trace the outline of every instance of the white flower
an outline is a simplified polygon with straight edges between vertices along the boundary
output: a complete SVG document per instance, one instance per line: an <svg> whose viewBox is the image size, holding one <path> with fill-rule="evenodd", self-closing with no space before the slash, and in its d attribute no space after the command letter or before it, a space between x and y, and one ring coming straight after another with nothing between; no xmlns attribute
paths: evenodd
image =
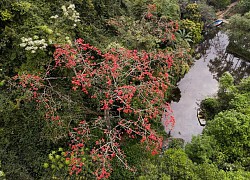
<svg viewBox="0 0 250 180"><path fill-rule="evenodd" d="M73 22L78 22L80 21L79 17L80 19L80 13L79 13L75 10L75 6L74 4L70 4L66 9L66 6L65 5L61 7L63 10L63 15L65 16L70 20L75 21ZM75 24L74 26L76 26Z"/></svg>
<svg viewBox="0 0 250 180"><path fill-rule="evenodd" d="M28 38L25 38L21 41L24 42L28 42Z"/></svg>
<svg viewBox="0 0 250 180"><path fill-rule="evenodd" d="M74 4L70 4L68 8L69 9L75 9L75 5Z"/></svg>
<svg viewBox="0 0 250 180"><path fill-rule="evenodd" d="M32 48L28 46L24 49L28 51L32 49Z"/></svg>
<svg viewBox="0 0 250 180"><path fill-rule="evenodd" d="M0 171L0 177L4 177L5 175L6 174L2 171Z"/></svg>
<svg viewBox="0 0 250 180"><path fill-rule="evenodd" d="M25 39L27 38L23 37L21 39L22 42L25 42Z"/></svg>
<svg viewBox="0 0 250 180"><path fill-rule="evenodd" d="M49 44L52 44L54 42L50 39L48 40Z"/></svg>
<svg viewBox="0 0 250 180"><path fill-rule="evenodd" d="M28 42L28 38L24 38L23 37L22 42Z"/></svg>
<svg viewBox="0 0 250 180"><path fill-rule="evenodd" d="M69 15L68 12L64 12L64 16L68 17L67 16Z"/></svg>
<svg viewBox="0 0 250 180"><path fill-rule="evenodd" d="M60 16L56 15L54 16L49 17L52 19L56 19Z"/></svg>
<svg viewBox="0 0 250 180"><path fill-rule="evenodd" d="M37 51L33 50L32 49L31 53L35 53Z"/></svg>
<svg viewBox="0 0 250 180"><path fill-rule="evenodd" d="M40 44L40 40L35 40L34 42L33 40L33 45L37 45L36 46Z"/></svg>
<svg viewBox="0 0 250 180"><path fill-rule="evenodd" d="M25 47L27 44L26 43L22 43L21 42L20 47Z"/></svg>
<svg viewBox="0 0 250 180"><path fill-rule="evenodd" d="M66 12L67 11L65 5L64 5L61 7L64 12Z"/></svg>
<svg viewBox="0 0 250 180"><path fill-rule="evenodd" d="M28 45L34 45L34 41L28 41Z"/></svg>

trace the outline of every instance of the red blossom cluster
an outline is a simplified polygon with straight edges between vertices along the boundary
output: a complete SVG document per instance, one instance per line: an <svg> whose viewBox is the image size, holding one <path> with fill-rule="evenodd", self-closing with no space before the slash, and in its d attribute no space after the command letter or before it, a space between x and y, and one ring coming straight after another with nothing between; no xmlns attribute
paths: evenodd
<svg viewBox="0 0 250 180"><path fill-rule="evenodd" d="M13 77L13 80L18 81L14 86L21 87L21 89L25 89L26 93L28 89L28 91L32 98L37 98L37 92L42 86L43 88L43 80L40 76L36 75L28 74L24 74L20 75L17 75Z"/></svg>
<svg viewBox="0 0 250 180"><path fill-rule="evenodd" d="M146 11L145 18L147 19L151 19L154 15L152 14L155 14L157 10L156 4L149 4L147 8L147 13Z"/></svg>
<svg viewBox="0 0 250 180"><path fill-rule="evenodd" d="M155 4L149 4L148 6L148 10L145 15L144 14L146 20L151 23L151 28L149 32L154 35L154 36L159 38L162 42L168 42L166 41L173 42L176 40L175 33L176 32L179 30L179 25L177 21L170 21L165 17L161 17L160 19L157 15L157 8Z"/></svg>
<svg viewBox="0 0 250 180"><path fill-rule="evenodd" d="M46 76L35 75L29 74L22 74L20 75L16 75L11 79L15 80L10 83L12 86L22 90L24 94L25 100L29 100L27 101L33 100L38 103L37 104L37 109L41 108L45 109L45 120L49 120L57 125L61 125L60 117L57 113L57 109L59 108L54 100L54 94L56 94L62 97L64 95L60 95L60 93L54 90L50 85L46 84L47 81L48 83L50 78L46 78Z"/></svg>

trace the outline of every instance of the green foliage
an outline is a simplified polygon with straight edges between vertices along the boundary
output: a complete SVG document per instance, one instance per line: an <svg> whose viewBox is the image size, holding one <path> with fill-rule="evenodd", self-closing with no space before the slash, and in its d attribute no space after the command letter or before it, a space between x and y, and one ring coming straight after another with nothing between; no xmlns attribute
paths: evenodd
<svg viewBox="0 0 250 180"><path fill-rule="evenodd" d="M213 7L208 5L207 3L203 2L199 2L198 4L198 8L199 12L201 15L201 20L205 23L203 24L207 25L213 22L214 20L215 18L216 20L216 15L215 11Z"/></svg>
<svg viewBox="0 0 250 180"><path fill-rule="evenodd" d="M180 8L178 2L178 0L153 0L153 3L156 4L157 10L158 15L161 16L165 16L170 19L172 20L176 20L180 19Z"/></svg>
<svg viewBox="0 0 250 180"><path fill-rule="evenodd" d="M185 29L181 30L178 30L176 34L177 40L178 42L184 44L183 46L189 48L191 43L193 43L191 32L189 32L187 33Z"/></svg>
<svg viewBox="0 0 250 180"><path fill-rule="evenodd" d="M228 180L226 171L220 170L213 164L205 163L204 164L200 164L196 166L196 170L197 176L200 178L198 179L205 180ZM234 174L233 172L232 174Z"/></svg>
<svg viewBox="0 0 250 180"><path fill-rule="evenodd" d="M184 140L183 139L175 138L170 138L172 139L168 139L168 148L175 149L183 149L184 147Z"/></svg>
<svg viewBox="0 0 250 180"><path fill-rule="evenodd" d="M185 31L191 35L191 39L195 44L201 41L202 39L202 34L201 36L202 30L203 25L201 23L192 21L193 20L186 19L185 20L181 20L180 27L180 29L185 29Z"/></svg>
<svg viewBox="0 0 250 180"><path fill-rule="evenodd" d="M234 56L242 59L248 61L250 61L250 51L249 51L245 48L240 46L238 43L234 43L233 41L230 41L226 49L227 52L234 55Z"/></svg>
<svg viewBox="0 0 250 180"><path fill-rule="evenodd" d="M129 6L132 13L133 11L133 17L134 15L135 19L141 19L141 18L143 15L147 10L147 4L151 3L150 2L150 0L129 0L128 3L129 1Z"/></svg>
<svg viewBox="0 0 250 180"><path fill-rule="evenodd" d="M154 157L147 151L144 145L138 143L134 140L129 140L128 143L124 144L124 146L122 146L122 148L127 156L127 160L131 167L132 169L133 167L134 171L131 171L125 167L124 166L119 160L115 159L112 162L113 167L115 167L110 178L115 180L118 179L132 179L136 177L141 174L144 174L145 170L145 168L144 163L148 162L149 163L153 161L154 161Z"/></svg>
<svg viewBox="0 0 250 180"><path fill-rule="evenodd" d="M206 129L205 129L204 133L211 136L212 135L216 135L215 138L220 145L223 151L228 157L230 162L233 162L242 158L246 156L249 152L250 145L248 141L250 132L249 126L250 122L250 117L234 110L230 110L228 111L222 112L217 115L214 119L215 120L210 121Z"/></svg>
<svg viewBox="0 0 250 180"><path fill-rule="evenodd" d="M231 17L230 18L229 20L230 22L228 26L229 30L228 32L229 36L229 41L234 43L231 43L231 51L235 53L236 55L238 54L244 57L248 60L249 60L248 55L250 54L249 50L250 46L250 42L246 39L249 39L250 37L250 31L249 33L250 25L250 12L248 12L243 15L237 14ZM238 50L239 52L235 51ZM237 48L236 49L236 50L233 49Z"/></svg>
<svg viewBox="0 0 250 180"><path fill-rule="evenodd" d="M160 179L160 180L181 179L197 179L197 177L195 173L195 166L192 162L188 157L186 153L181 149L167 149L161 156L156 158L156 161L149 162L145 162L144 165L143 171L143 175L139 176L138 180L144 180L148 179L152 180L156 180Z"/></svg>
<svg viewBox="0 0 250 180"><path fill-rule="evenodd" d="M18 1L20 2L16 2L12 4L10 5L12 5L12 9L15 11L19 12L21 14L19 15L23 15L27 13L28 13L28 12L31 8L32 4L26 1Z"/></svg>
<svg viewBox="0 0 250 180"><path fill-rule="evenodd" d="M1 10L0 12L2 22L3 21L11 20L13 16L9 10L5 9L6 10Z"/></svg>
<svg viewBox="0 0 250 180"><path fill-rule="evenodd" d="M1 121L0 126L0 159L2 163L2 169L6 175L6 179L38 179L41 177L47 177L42 164L45 160L47 155L52 147L57 147L57 144L52 143L47 125L40 111L34 111L35 107L34 103L24 103L24 99L17 99L18 95L20 92L12 90L12 94L7 95L5 91L1 91L0 98L0 117Z"/></svg>
<svg viewBox="0 0 250 180"><path fill-rule="evenodd" d="M5 175L5 174L1 169L1 160L0 162L0 179L2 180L6 180Z"/></svg>
<svg viewBox="0 0 250 180"><path fill-rule="evenodd" d="M191 143L186 145L186 152L193 161L200 164L203 163L212 163L221 169L228 171L238 171L236 172L228 172L224 179L246 179L249 175L250 160L248 156L249 154L250 145L248 140L250 132L250 110L249 112L250 94L249 88L250 82L250 78L243 79L239 85L233 85L234 80L230 74L226 73L220 80L220 85L219 96L215 99L209 98L202 102L202 107L207 113L208 119L211 119L207 123L202 135L193 138Z"/></svg>
<svg viewBox="0 0 250 180"><path fill-rule="evenodd" d="M216 139L212 136L202 135L197 136L193 137L191 143L189 143L185 146L185 150L191 160L199 164L206 163L218 162L219 163L224 162L225 157L224 157L223 153L220 153L219 150Z"/></svg>
<svg viewBox="0 0 250 180"><path fill-rule="evenodd" d="M225 179L236 180L245 180L250 179L250 172L245 172L247 171L238 170L240 171L232 171L227 173L227 178Z"/></svg>
<svg viewBox="0 0 250 180"><path fill-rule="evenodd" d="M138 177L138 180L171 180L171 179L170 175L168 175L164 172L163 171L159 171L159 166L156 165L152 163L147 162L143 163L145 164L144 166L142 175Z"/></svg>
<svg viewBox="0 0 250 180"><path fill-rule="evenodd" d="M184 18L186 18L192 21L196 22L200 22L201 20L201 15L198 8L199 7L197 3L192 3L194 4L189 4L186 6L186 10Z"/></svg>
<svg viewBox="0 0 250 180"><path fill-rule="evenodd" d="M183 179L188 180L188 179L192 179L192 180L197 178L195 172L195 167L193 163L188 157L186 153L181 149L170 149L166 151L165 151L163 155L162 160L160 167L161 167L161 172L163 172L167 174L168 175L170 175L171 179L179 179L179 180Z"/></svg>
<svg viewBox="0 0 250 180"><path fill-rule="evenodd" d="M250 95L249 93L239 94L237 92L237 95L236 93L230 101L229 104L230 109L234 109L238 112L240 112L244 114L250 114L250 103L249 98L250 100Z"/></svg>
<svg viewBox="0 0 250 180"><path fill-rule="evenodd" d="M232 94L235 88L234 89L233 83L234 85L234 80L231 74L227 72L225 72L219 80L219 88L218 95L220 99L219 102L220 100L221 109L219 110L226 109L228 107L228 103L232 97Z"/></svg>
<svg viewBox="0 0 250 180"><path fill-rule="evenodd" d="M220 109L220 102L218 102L218 100L214 98L207 98L201 102L200 107L204 116L206 120L207 121L213 119L215 115L219 113Z"/></svg>
<svg viewBox="0 0 250 180"><path fill-rule="evenodd" d="M159 180L157 179L164 180L186 179L199 180L223 180L240 179L244 180L249 178L249 172L241 170L235 171L230 171L230 168L226 171L219 169L216 164L210 163L206 163L208 162L202 163L192 162L184 151L180 149L176 150L177 149L168 149L163 155L157 158L157 161L148 163L149 162L145 162L143 175L138 177L139 180L144 180L148 179L153 180ZM205 148L203 153L206 153ZM216 154L216 151L213 153Z"/></svg>
<svg viewBox="0 0 250 180"><path fill-rule="evenodd" d="M226 5L229 5L231 1L229 0L219 0L221 1L213 0L208 0L208 4L213 6L217 9L224 9L228 6Z"/></svg>
<svg viewBox="0 0 250 180"><path fill-rule="evenodd" d="M121 17L114 19L109 20L110 25L115 25L114 27L116 28L119 33L119 40L122 44L123 47L127 47L130 49L143 49L147 50L152 49L156 47L156 43L160 41L157 37L151 34L152 26L149 22L147 22L144 20L135 20L131 17L121 16Z"/></svg>
<svg viewBox="0 0 250 180"><path fill-rule="evenodd" d="M52 176L58 177L58 176L62 178L67 176L68 172L67 172L68 170L69 160L66 160L65 155L65 153L62 148L59 148L58 151L52 151L48 156L48 161L42 164L43 168L47 169L49 173L51 173L54 175ZM48 169L49 167L49 171Z"/></svg>
<svg viewBox="0 0 250 180"><path fill-rule="evenodd" d="M237 5L237 9L239 13L243 14L249 11L250 7L250 1L246 0L240 0Z"/></svg>

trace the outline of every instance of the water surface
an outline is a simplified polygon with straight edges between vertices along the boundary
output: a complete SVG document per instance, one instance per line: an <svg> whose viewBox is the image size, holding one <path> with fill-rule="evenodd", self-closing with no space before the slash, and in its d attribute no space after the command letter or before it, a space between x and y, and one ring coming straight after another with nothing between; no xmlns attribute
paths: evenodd
<svg viewBox="0 0 250 180"><path fill-rule="evenodd" d="M215 96L218 90L218 80L224 72L228 71L232 74L237 82L241 79L250 75L250 64L237 58L232 55L227 53L226 48L229 42L228 37L225 33L219 32L213 39L205 41L201 46L199 51L203 53L200 59L195 61L194 65L192 66L190 70L178 84L179 91L181 96L180 100L177 102L171 102L171 106L173 110L176 123L174 128L171 132L171 136L175 138L181 138L185 140L185 142L190 142L193 135L197 135L202 132L203 128L199 123L197 119L197 109L201 101L207 97Z"/></svg>

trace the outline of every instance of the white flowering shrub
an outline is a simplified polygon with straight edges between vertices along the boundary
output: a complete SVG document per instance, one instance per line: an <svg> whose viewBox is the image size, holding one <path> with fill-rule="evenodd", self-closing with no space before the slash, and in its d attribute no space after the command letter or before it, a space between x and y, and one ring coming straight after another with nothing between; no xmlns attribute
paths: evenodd
<svg viewBox="0 0 250 180"><path fill-rule="evenodd" d="M76 23L79 22L80 22L80 16L78 15L80 15L75 9L75 5L73 4L71 4L67 7L64 5L61 7L63 11L63 15L68 19L74 21L74 26L76 26ZM54 17L55 19L55 16Z"/></svg>
<svg viewBox="0 0 250 180"><path fill-rule="evenodd" d="M66 28L69 24L73 23L73 26L69 29L75 28L77 24L77 22L80 22L80 15L75 9L75 5L73 4L69 4L71 5L65 6L66 5L61 6L62 11L63 11L62 15L60 14L56 14L50 17L51 21L48 21L52 24L51 25L47 25L37 26L39 29L46 33L45 36L47 39L47 44L45 40L46 39L39 39L38 35L33 37L34 38L28 37L29 38L22 37L21 39L22 43L19 46L25 48L26 51L30 51L32 53L36 53L38 49L39 50L45 50L49 43L50 44L62 44L66 43L68 44L72 44L72 42L69 36L68 37L68 32L64 32L63 30L65 29L69 30ZM65 23L66 20L70 20L70 23L67 22Z"/></svg>
<svg viewBox="0 0 250 180"><path fill-rule="evenodd" d="M35 36L32 38L29 37L29 38L22 37L21 39L22 43L20 44L20 48L21 47L25 48L26 51L31 51L31 53L37 53L35 52L39 49L42 50L46 49L46 48L48 45L45 40L46 39L39 39L39 37L37 36Z"/></svg>
<svg viewBox="0 0 250 180"><path fill-rule="evenodd" d="M0 172L0 179L2 180L6 180L5 175L5 174L1 169ZM1 167L1 160L0 162L0 169Z"/></svg>
<svg viewBox="0 0 250 180"><path fill-rule="evenodd" d="M1 178L0 179L3 178L3 180L5 180L5 173L2 171L0 171L0 176Z"/></svg>

